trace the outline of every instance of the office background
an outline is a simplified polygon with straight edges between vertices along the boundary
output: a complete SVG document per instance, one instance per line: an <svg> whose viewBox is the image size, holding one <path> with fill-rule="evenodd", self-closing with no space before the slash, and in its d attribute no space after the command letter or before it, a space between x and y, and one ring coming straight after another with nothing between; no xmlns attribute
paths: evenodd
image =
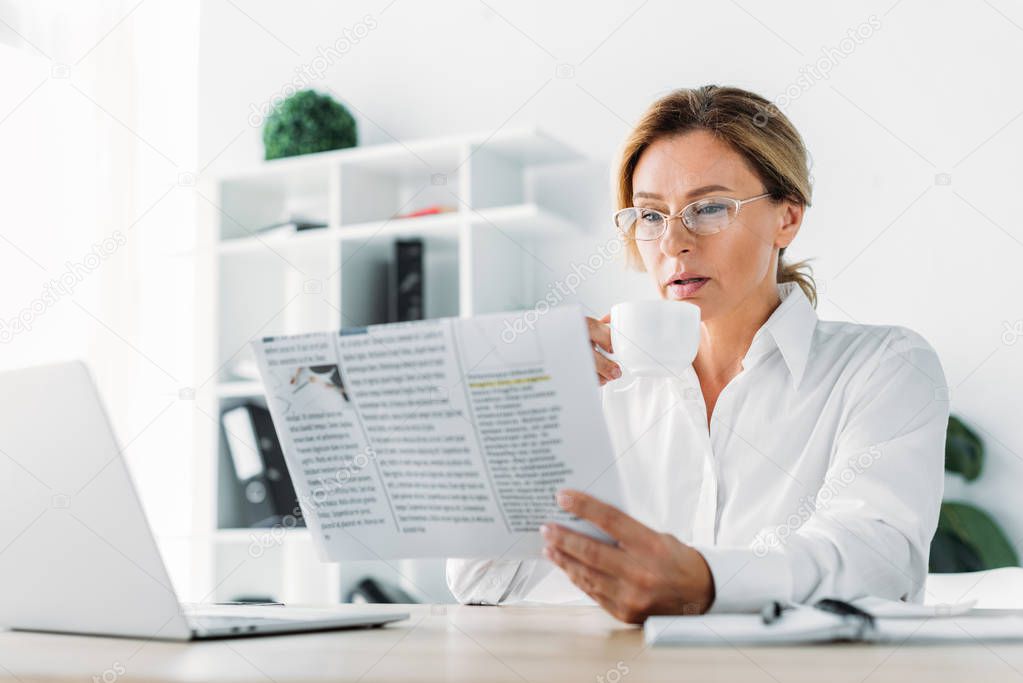
<svg viewBox="0 0 1023 683"><path fill-rule="evenodd" d="M584 160L556 177L583 235L537 246L532 292L542 292L611 237L609 168L629 126L652 100L674 88L712 83L739 85L783 103L813 154L814 201L790 257L814 257L822 318L908 326L920 332L938 349L949 381L952 410L979 431L989 450L984 476L967 486L950 478L947 496L976 502L995 516L1019 551L1023 549L1023 511L1015 501L1023 470L1019 388L1023 381L1023 235L1016 198L1022 175L1017 152L1023 139L1023 95L1009 80L1022 56L1023 10L1013 2L893 0L857 4L639 1L618 4L464 1L426 4L403 0L335 3L217 0L63 3L0 1L0 56L7 76L0 94L0 182L5 189L0 246L0 319L4 320L3 368L77 355L91 361L176 583L186 597L197 599L194 535L196 433L213 419L196 400L214 387L197 369L206 330L194 313L208 291L201 275L204 188L221 174L259 163L264 149L253 115L298 78L348 104L358 122L362 145L536 126L582 153ZM620 258L602 267L566 299L603 311L615 301L652 295L644 277L624 272ZM345 35L357 36L337 58L327 49ZM22 316L25 330L8 325Z"/></svg>

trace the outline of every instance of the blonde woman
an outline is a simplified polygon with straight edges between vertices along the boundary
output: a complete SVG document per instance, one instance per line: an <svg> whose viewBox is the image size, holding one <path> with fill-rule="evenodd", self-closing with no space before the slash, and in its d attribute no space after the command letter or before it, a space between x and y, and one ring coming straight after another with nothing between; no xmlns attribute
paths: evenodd
<svg viewBox="0 0 1023 683"><path fill-rule="evenodd" d="M737 88L709 86L676 91L652 104L626 141L618 172L617 223L633 265L648 273L661 298L690 302L701 308L701 342L694 362L683 376L635 378L627 391L616 391L621 369L594 349L594 360L625 491L622 511L578 491L560 491L558 504L604 529L618 544L604 544L554 524L543 526L545 560L448 560L448 586L461 602L495 604L523 599L556 602L590 598L620 620L639 624L647 615L760 610L767 601L808 602L824 597L851 599L870 595L913 601L921 599L943 487L944 442L949 409L944 371L932 347L917 333L904 327L818 320L815 285L802 263L788 264L783 256L798 234L812 196L806 148L791 122L764 98ZM592 344L612 352L608 316L588 320Z"/></svg>

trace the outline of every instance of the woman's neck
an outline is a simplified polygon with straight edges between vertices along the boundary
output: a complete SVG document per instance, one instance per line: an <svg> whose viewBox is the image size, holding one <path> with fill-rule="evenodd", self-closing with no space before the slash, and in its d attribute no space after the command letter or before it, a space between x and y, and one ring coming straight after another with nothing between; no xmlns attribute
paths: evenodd
<svg viewBox="0 0 1023 683"><path fill-rule="evenodd" d="M710 383L723 386L740 371L742 359L748 351L755 333L768 319L781 302L775 283L767 281L732 311L701 323L702 330L699 348L693 366L702 383Z"/></svg>

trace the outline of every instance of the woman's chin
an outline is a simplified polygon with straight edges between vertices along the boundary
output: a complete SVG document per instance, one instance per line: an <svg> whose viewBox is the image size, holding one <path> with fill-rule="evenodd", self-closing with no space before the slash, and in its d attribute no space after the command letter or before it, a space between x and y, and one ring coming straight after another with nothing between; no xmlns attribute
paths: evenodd
<svg viewBox="0 0 1023 683"><path fill-rule="evenodd" d="M668 301L679 301L691 304L697 306L700 310L700 314L701 321L705 321L710 317L710 313L714 307L703 297L694 297L690 298L673 296L662 289L661 294L661 299Z"/></svg>

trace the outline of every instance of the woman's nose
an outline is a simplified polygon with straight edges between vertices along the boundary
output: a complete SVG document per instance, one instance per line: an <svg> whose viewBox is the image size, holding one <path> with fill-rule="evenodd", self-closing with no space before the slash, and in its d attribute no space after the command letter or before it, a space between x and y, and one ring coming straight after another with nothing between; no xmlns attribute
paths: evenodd
<svg viewBox="0 0 1023 683"><path fill-rule="evenodd" d="M660 248L663 253L668 256L675 256L681 253L686 253L690 251L693 243L694 237L690 231L683 225L681 217L673 217L668 219L666 229L660 240Z"/></svg>

